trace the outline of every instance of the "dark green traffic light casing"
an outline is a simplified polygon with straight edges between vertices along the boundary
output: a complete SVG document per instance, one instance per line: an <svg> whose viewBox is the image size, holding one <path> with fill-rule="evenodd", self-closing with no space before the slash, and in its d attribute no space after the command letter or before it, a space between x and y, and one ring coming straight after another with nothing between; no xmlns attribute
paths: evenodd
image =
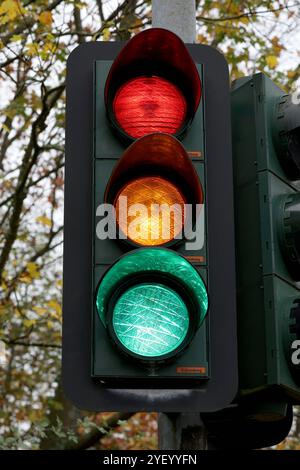
<svg viewBox="0 0 300 470"><path fill-rule="evenodd" d="M269 389L298 403L300 399L299 366L292 363L292 344L299 334L299 316L297 308L300 300L299 231L299 174L295 169L299 152L289 145L292 133L299 132L299 128L286 129L286 116L281 107L286 101L283 91L266 76L261 73L235 81L232 90L232 117L234 161L237 275L237 284L239 367L239 383L241 396Z"/></svg>
<svg viewBox="0 0 300 470"><path fill-rule="evenodd" d="M193 121L179 137L181 144L189 155L193 170L201 183L205 206L205 238L203 247L194 251L186 250L183 242L155 248L138 246L123 240L99 239L96 235L98 221L97 207L105 201L106 190L114 170L128 149L129 142L118 134L108 118L104 94L105 82L114 60L125 44L119 43L89 43L81 46L72 53L68 61L67 82L66 173L63 324L63 381L66 394L81 408L99 410L208 411L226 407L235 397L237 390L237 370L233 199L229 88L228 67L223 57L213 48L197 45L186 46L198 70L202 83L201 101ZM176 304L176 311L181 317L182 336L167 349L156 349L155 353L159 360L152 360L148 348L141 348L124 336L122 326L123 319L135 321L136 309L126 310L134 295L144 300L143 312L153 305L153 292L163 300L167 298ZM105 298L103 314L98 300L110 272L117 266L150 249L153 261L145 260L143 271L128 272ZM180 268L172 274L158 266L158 255L152 254L155 250L175 256L180 265L190 267L186 272ZM193 273L208 294L208 311L202 311L195 292L189 284L188 272ZM189 181L183 169L178 181ZM164 313L171 314L167 307Z"/></svg>
<svg viewBox="0 0 300 470"><path fill-rule="evenodd" d="M208 336L209 322L205 318L193 333L193 339L180 352L175 359L166 357L157 364L141 357L140 362L129 357L121 346L114 333L108 334L111 330L104 320L99 323L99 316L95 308L92 326L94 335L92 351L92 374L95 378L111 384L130 379L137 387L146 382L148 387L159 387L164 382L173 387L179 386L183 383L207 380L210 376ZM94 156L94 197L95 209L105 200L105 191L109 183L109 179L116 164L121 158L128 146L124 140L117 138L115 132L108 123L104 100L104 88L112 62L106 61L95 61L94 94L95 111ZM107 269L121 257L123 262L127 261L126 255L139 247L142 261L146 249L123 240L119 241L107 239L101 240L95 237L94 242L94 280L95 290L103 288L101 282ZM181 141L185 149L198 156L190 157L200 182L205 198L206 192L206 177L204 131L204 101L202 100L189 130ZM208 243L206 235L203 247L199 250L186 250L184 241L179 241L175 247L172 243L167 245L171 256L174 250L192 262L206 285L207 281L207 261ZM156 263L154 247L154 253L144 267L148 270ZM187 274L182 272L182 281L188 290L188 281ZM94 228L95 232L100 218L95 215L94 220ZM203 77L201 63L198 67L200 77ZM169 167L169 173L172 167L171 161ZM151 175L151 168L147 171ZM141 364L147 360L147 364Z"/></svg>

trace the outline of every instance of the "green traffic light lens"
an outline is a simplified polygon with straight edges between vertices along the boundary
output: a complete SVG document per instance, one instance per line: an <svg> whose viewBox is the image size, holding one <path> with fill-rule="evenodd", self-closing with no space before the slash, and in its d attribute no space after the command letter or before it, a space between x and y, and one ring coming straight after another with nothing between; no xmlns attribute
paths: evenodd
<svg viewBox="0 0 300 470"><path fill-rule="evenodd" d="M122 257L109 268L101 280L97 288L96 299L96 305L99 317L105 327L107 324L107 307L109 300L113 295L118 287L129 278L133 276L145 276L148 272L150 277L154 274L162 278L175 279L182 287L195 304L196 311L194 320L197 327L202 323L207 313L208 307L208 294L204 283L198 271L185 258L170 250L162 248L143 248L131 252ZM165 285L165 281L160 283ZM136 283L141 284L141 281Z"/></svg>
<svg viewBox="0 0 300 470"><path fill-rule="evenodd" d="M118 299L113 309L112 322L114 331L117 338L124 347L130 352L145 357L158 357L171 354L178 349L185 339L187 335L189 327L189 314L185 303L181 297L173 289L159 284L149 283L134 286L125 291Z"/></svg>

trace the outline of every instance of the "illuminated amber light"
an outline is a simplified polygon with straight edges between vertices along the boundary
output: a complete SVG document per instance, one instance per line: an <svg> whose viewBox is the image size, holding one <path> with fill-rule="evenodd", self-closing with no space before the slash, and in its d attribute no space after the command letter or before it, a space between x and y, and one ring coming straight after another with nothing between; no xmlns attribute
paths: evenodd
<svg viewBox="0 0 300 470"><path fill-rule="evenodd" d="M184 224L184 208L185 200L183 196L174 184L164 178L152 176L153 177L142 177L130 182L123 187L118 194L115 200L116 216L117 222L122 232L132 241L138 244L152 246L164 244L170 241L181 232Z"/></svg>

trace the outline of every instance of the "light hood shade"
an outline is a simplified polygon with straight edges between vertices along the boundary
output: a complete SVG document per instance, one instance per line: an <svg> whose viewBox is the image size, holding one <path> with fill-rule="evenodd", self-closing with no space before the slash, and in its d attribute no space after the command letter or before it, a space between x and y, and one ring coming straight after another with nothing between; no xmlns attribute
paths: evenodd
<svg viewBox="0 0 300 470"><path fill-rule="evenodd" d="M116 131L127 140L132 141L137 138L155 131L167 132L180 138L192 121L200 102L202 86L197 68L185 45L177 35L170 31L160 28L153 28L144 31L133 37L123 48L113 63L107 78L104 95L107 114L111 124Z"/></svg>

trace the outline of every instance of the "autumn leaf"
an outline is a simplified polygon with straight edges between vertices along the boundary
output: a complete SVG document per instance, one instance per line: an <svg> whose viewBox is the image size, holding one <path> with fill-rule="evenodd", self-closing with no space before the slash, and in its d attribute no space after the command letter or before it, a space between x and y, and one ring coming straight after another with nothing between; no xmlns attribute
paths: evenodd
<svg viewBox="0 0 300 470"><path fill-rule="evenodd" d="M43 59L45 59L47 58L49 54L54 54L56 52L57 46L56 44L50 42L46 42L44 46L41 55Z"/></svg>
<svg viewBox="0 0 300 470"><path fill-rule="evenodd" d="M52 226L52 222L51 221L48 217L44 216L40 216L36 218L36 222L39 222L43 224L44 225L52 227L50 226Z"/></svg>
<svg viewBox="0 0 300 470"><path fill-rule="evenodd" d="M6 314L7 312L7 307L4 305L0 305L0 316Z"/></svg>
<svg viewBox="0 0 300 470"><path fill-rule="evenodd" d="M103 39L103 41L109 41L111 36L111 34L109 28L105 28L103 31L102 35Z"/></svg>
<svg viewBox="0 0 300 470"><path fill-rule="evenodd" d="M28 419L32 422L35 422L40 420L41 418L41 411L39 410L34 410L34 409L30 411L28 415Z"/></svg>
<svg viewBox="0 0 300 470"><path fill-rule="evenodd" d="M28 284L32 283L32 278L26 273L22 273L19 277L20 282L22 282Z"/></svg>
<svg viewBox="0 0 300 470"><path fill-rule="evenodd" d="M13 35L11 39L12 43L13 42L19 41L23 39L23 36L21 35Z"/></svg>
<svg viewBox="0 0 300 470"><path fill-rule="evenodd" d="M32 262L28 262L26 266L26 269L32 279L36 279L40 277L37 264Z"/></svg>
<svg viewBox="0 0 300 470"><path fill-rule="evenodd" d="M240 22L244 24L248 24L250 21L249 17L247 16L242 17L240 18Z"/></svg>
<svg viewBox="0 0 300 470"><path fill-rule="evenodd" d="M61 313L61 306L56 300L52 300L47 303L47 304L49 307L53 309L59 314Z"/></svg>
<svg viewBox="0 0 300 470"><path fill-rule="evenodd" d="M30 319L32 320L28 319L25 319L23 322L24 326L28 328L29 328L35 324L36 322L36 320Z"/></svg>
<svg viewBox="0 0 300 470"><path fill-rule="evenodd" d="M4 0L1 5L0 8L0 23L6 23L15 19L20 12L20 6L18 0Z"/></svg>
<svg viewBox="0 0 300 470"><path fill-rule="evenodd" d="M38 44L36 43L29 43L31 44L27 44L26 50L26 54L30 56L34 56L39 54L38 48Z"/></svg>
<svg viewBox="0 0 300 470"><path fill-rule="evenodd" d="M42 315L47 312L47 309L46 308L38 307L32 307L32 311L33 309L37 314L41 316Z"/></svg>
<svg viewBox="0 0 300 470"><path fill-rule="evenodd" d="M53 14L49 11L44 11L39 15L39 19L40 23L47 26L51 25L53 20L52 15Z"/></svg>
<svg viewBox="0 0 300 470"><path fill-rule="evenodd" d="M78 1L78 2L75 3L75 5L77 8L81 9L87 6L87 3Z"/></svg>
<svg viewBox="0 0 300 470"><path fill-rule="evenodd" d="M8 289L7 285L5 281L2 281L0 285L1 289L6 290Z"/></svg>
<svg viewBox="0 0 300 470"><path fill-rule="evenodd" d="M277 66L278 62L278 57L273 55L271 55L266 57L266 62L270 69L273 69Z"/></svg>

